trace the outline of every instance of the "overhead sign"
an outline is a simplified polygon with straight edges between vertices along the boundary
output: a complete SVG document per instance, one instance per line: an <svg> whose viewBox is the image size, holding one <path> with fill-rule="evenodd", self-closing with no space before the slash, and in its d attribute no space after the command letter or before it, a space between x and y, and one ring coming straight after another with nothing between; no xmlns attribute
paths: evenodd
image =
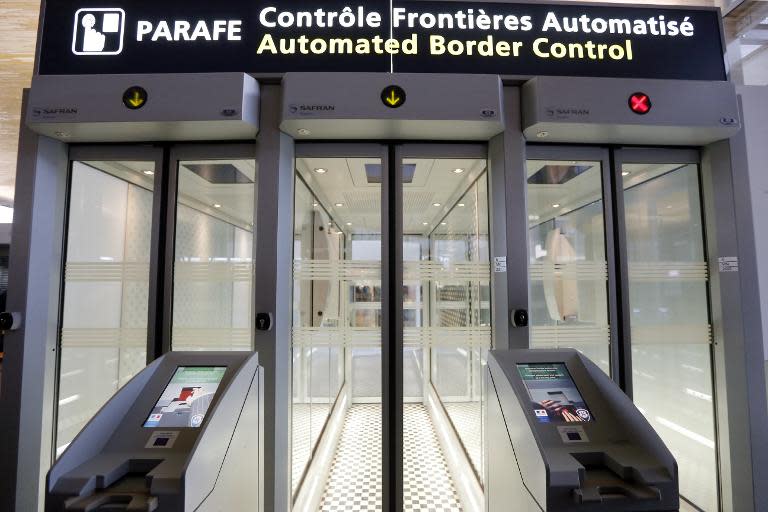
<svg viewBox="0 0 768 512"><path fill-rule="evenodd" d="M355 3L333 0L305 0L294 2L223 0L211 2L132 0L50 0L46 2L38 72L42 74L98 74L213 72L235 71L263 74L293 71L408 72L463 73L514 75L595 76L703 80L726 80L719 10L602 5L394 0L378 0Z"/></svg>

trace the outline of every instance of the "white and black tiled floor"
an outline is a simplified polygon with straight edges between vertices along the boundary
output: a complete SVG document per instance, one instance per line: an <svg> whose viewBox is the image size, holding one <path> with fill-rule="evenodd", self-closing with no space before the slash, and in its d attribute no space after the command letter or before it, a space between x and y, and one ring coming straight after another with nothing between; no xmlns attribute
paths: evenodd
<svg viewBox="0 0 768 512"><path fill-rule="evenodd" d="M355 404L349 409L320 508L320 512L334 512L338 511L357 512L382 511L381 482L381 406L376 404ZM428 412L422 404L404 404L404 510L431 512L452 512L463 510Z"/></svg>

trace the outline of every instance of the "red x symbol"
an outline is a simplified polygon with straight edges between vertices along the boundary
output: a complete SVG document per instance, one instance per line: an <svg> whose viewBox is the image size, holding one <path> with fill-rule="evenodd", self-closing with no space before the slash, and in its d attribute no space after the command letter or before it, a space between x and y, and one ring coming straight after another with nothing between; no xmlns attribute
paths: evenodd
<svg viewBox="0 0 768 512"><path fill-rule="evenodd" d="M639 93L639 92L631 95L629 99L629 106L631 110L635 113L640 115L647 114L651 109L652 104L650 98L644 93Z"/></svg>

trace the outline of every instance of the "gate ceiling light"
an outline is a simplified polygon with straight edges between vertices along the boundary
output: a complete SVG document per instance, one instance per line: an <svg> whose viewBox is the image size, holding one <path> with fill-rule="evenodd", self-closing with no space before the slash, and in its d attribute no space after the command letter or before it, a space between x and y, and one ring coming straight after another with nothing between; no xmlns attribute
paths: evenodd
<svg viewBox="0 0 768 512"><path fill-rule="evenodd" d="M218 203L214 203L213 206L215 208L221 208L221 204Z"/></svg>
<svg viewBox="0 0 768 512"><path fill-rule="evenodd" d="M432 206L436 207L440 207L441 205L441 203L437 202L432 204L434 205Z"/></svg>
<svg viewBox="0 0 768 512"><path fill-rule="evenodd" d="M144 174L149 176L154 175L154 171L150 170L144 170L143 173Z"/></svg>
<svg viewBox="0 0 768 512"><path fill-rule="evenodd" d="M327 173L327 169L323 168L316 168L315 167L314 172L319 174L323 174Z"/></svg>
<svg viewBox="0 0 768 512"><path fill-rule="evenodd" d="M344 205L343 203L339 202L335 203L335 206L338 207L343 207Z"/></svg>
<svg viewBox="0 0 768 512"><path fill-rule="evenodd" d="M458 203L458 205L456 206L461 207L465 207L465 204L463 203Z"/></svg>
<svg viewBox="0 0 768 512"><path fill-rule="evenodd" d="M558 203L556 203L551 206L554 208L560 208L561 205Z"/></svg>
<svg viewBox="0 0 768 512"><path fill-rule="evenodd" d="M460 174L464 172L465 170L462 168L456 168L451 171L455 174Z"/></svg>

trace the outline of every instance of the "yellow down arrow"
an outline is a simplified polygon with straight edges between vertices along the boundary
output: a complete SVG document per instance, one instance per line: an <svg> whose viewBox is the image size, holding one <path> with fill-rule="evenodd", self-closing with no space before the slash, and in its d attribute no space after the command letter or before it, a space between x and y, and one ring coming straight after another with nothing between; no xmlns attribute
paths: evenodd
<svg viewBox="0 0 768 512"><path fill-rule="evenodd" d="M394 106L398 104L401 100L400 96L396 96L395 91L391 90L389 97L386 98L386 100L390 105Z"/></svg>
<svg viewBox="0 0 768 512"><path fill-rule="evenodd" d="M133 96L128 98L128 100L131 106L135 107L139 107L144 101L144 99L139 92L140 91L133 91Z"/></svg>

